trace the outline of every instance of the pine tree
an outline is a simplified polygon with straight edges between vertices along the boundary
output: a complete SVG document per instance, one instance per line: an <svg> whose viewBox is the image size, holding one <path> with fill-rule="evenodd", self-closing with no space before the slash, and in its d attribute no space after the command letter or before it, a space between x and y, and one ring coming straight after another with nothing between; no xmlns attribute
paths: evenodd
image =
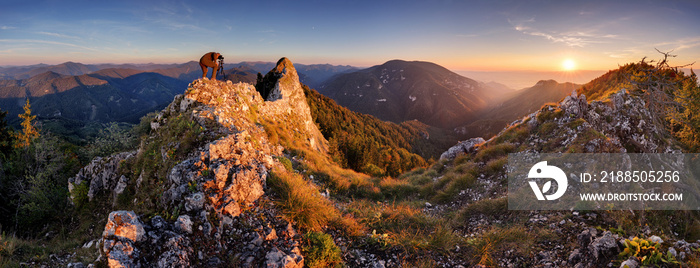
<svg viewBox="0 0 700 268"><path fill-rule="evenodd" d="M24 113L17 116L23 119L22 124L21 122L22 129L21 133L16 134L17 142L15 145L16 148L24 148L29 146L32 142L34 140L39 137L39 133L33 124L33 120L37 117L31 114L31 106L28 98L24 107Z"/></svg>
<svg viewBox="0 0 700 268"><path fill-rule="evenodd" d="M0 111L0 157L8 157L12 149L12 142L13 132L11 128L9 127L5 118L8 113L7 111Z"/></svg>

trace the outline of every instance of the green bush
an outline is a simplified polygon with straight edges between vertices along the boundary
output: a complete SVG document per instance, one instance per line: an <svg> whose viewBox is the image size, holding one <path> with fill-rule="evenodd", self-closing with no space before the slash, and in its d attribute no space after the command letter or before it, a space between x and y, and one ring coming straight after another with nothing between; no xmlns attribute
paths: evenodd
<svg viewBox="0 0 700 268"><path fill-rule="evenodd" d="M294 172L293 166L291 161L288 158L284 157L277 157L278 161L284 166L286 170L290 172Z"/></svg>
<svg viewBox="0 0 700 268"><path fill-rule="evenodd" d="M334 242L332 236L321 232L309 232L304 235L302 250L305 255L305 264L309 267L343 267L343 262L340 250Z"/></svg>
<svg viewBox="0 0 700 268"><path fill-rule="evenodd" d="M75 207L79 209L83 207L83 205L87 203L88 201L88 196L87 196L89 188L88 183L84 181L84 182L81 183L75 186L72 193L71 193Z"/></svg>

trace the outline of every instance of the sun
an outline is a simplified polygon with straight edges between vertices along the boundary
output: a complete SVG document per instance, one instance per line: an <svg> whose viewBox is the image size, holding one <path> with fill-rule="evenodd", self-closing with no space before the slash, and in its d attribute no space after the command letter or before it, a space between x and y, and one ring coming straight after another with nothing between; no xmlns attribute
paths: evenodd
<svg viewBox="0 0 700 268"><path fill-rule="evenodd" d="M566 59L562 62L562 66L565 71L572 71L576 69L576 64L574 60L570 59Z"/></svg>

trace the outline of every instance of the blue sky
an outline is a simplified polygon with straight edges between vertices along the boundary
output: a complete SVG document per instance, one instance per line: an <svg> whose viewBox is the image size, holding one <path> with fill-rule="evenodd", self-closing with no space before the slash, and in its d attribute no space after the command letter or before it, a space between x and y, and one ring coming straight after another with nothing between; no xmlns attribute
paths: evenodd
<svg viewBox="0 0 700 268"><path fill-rule="evenodd" d="M0 6L0 65L58 64L67 61L87 63L179 63L197 59L207 51L218 51L225 55L227 62L250 61L274 61L283 56L302 64L325 63L361 66L371 66L393 59L432 61L454 70L527 70L550 71L560 70L565 59L574 60L577 69L606 70L646 57L658 58L655 48L665 51L673 49L678 56L672 63L685 64L700 59L700 1L273 1L5 1Z"/></svg>

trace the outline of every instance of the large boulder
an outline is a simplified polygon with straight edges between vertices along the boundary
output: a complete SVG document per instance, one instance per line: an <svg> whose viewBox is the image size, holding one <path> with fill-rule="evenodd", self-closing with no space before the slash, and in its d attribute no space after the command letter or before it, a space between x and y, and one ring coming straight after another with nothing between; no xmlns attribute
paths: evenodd
<svg viewBox="0 0 700 268"><path fill-rule="evenodd" d="M110 267L140 267L139 257L141 253L138 249L137 244L146 240L146 233L142 223L139 220L137 215L132 211L114 211L109 214L108 221L103 232L103 251L107 257L107 260Z"/></svg>

